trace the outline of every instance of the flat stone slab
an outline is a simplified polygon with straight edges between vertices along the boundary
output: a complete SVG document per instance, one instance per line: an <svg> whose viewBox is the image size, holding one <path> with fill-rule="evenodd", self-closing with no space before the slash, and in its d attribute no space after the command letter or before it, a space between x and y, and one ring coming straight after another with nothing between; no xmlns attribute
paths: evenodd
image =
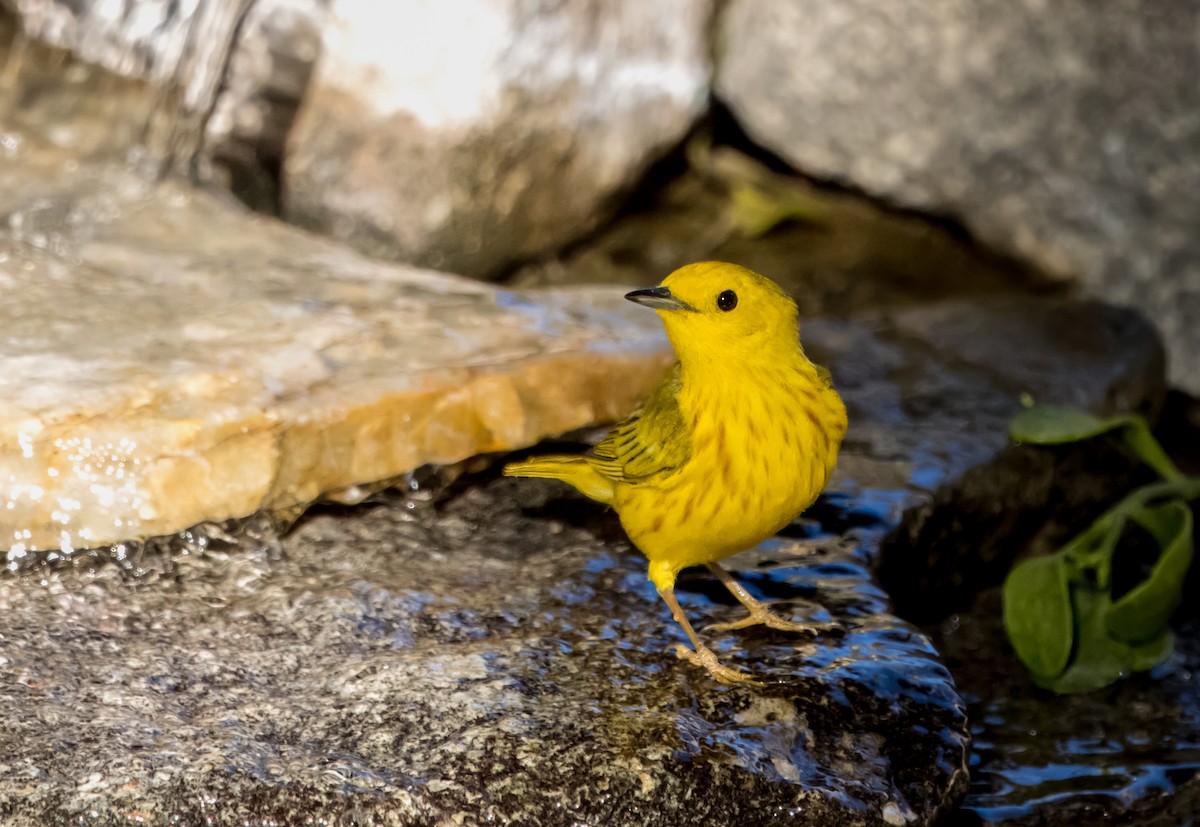
<svg viewBox="0 0 1200 827"><path fill-rule="evenodd" d="M511 292L440 273L377 262L199 191L151 183L111 167L62 166L56 155L18 146L19 167L0 171L0 210L8 215L9 232L0 232L0 330L0 544L12 563L34 549L90 547L179 531L197 523L290 508L356 484L392 478L427 463L452 463L471 456L528 445L545 436L625 415L660 377L671 356L657 317L622 300L619 288Z"/></svg>

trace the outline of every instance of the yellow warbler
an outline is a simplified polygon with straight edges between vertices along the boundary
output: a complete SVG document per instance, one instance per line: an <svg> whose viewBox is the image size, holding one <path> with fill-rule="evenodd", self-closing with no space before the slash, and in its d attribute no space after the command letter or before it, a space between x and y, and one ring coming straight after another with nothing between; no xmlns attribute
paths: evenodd
<svg viewBox="0 0 1200 827"><path fill-rule="evenodd" d="M751 596L717 561L748 549L780 530L813 502L830 477L847 424L845 408L826 371L808 360L799 341L796 303L773 282L743 267L721 262L701 262L678 269L657 287L630 292L625 298L657 310L678 360L641 408L613 428L602 442L584 454L542 456L506 466L505 475L554 478L569 483L588 497L614 507L630 539L649 559L648 575L695 647L677 646L677 655L705 668L721 682L753 682L748 674L721 664L714 653L700 641L673 594L677 572L688 566L706 565L749 611L746 619L710 628L728 629L760 624L783 630L803 630L807 626L780 618Z"/></svg>

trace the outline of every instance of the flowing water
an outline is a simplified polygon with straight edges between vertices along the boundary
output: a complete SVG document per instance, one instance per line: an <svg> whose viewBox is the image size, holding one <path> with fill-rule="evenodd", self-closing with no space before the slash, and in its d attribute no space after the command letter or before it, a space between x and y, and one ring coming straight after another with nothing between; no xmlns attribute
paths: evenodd
<svg viewBox="0 0 1200 827"><path fill-rule="evenodd" d="M220 93L236 34L253 0L208 0L180 3L151 0L124 0L76 4L46 0L19 0L21 22L0 15L0 125L47 139L53 145L70 152L74 160L104 156L117 161L125 153L155 175L170 171L188 176L194 172L204 139L204 127Z"/></svg>

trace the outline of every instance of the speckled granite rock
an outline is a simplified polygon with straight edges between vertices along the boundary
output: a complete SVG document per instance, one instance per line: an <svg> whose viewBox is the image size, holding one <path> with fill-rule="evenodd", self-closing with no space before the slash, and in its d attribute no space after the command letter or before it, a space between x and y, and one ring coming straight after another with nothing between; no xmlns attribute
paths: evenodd
<svg viewBox="0 0 1200 827"><path fill-rule="evenodd" d="M813 640L775 635L721 636L718 647L735 663L754 666L771 684L761 692L721 688L665 651L680 636L645 577L643 560L614 532L611 516L549 486L498 481L464 491L438 506L407 509L394 499L351 515L314 514L284 540L281 560L249 549L191 554L157 578L128 579L115 566L0 582L5 631L0 646L5 679L0 685L0 815L14 827L91 816L93 825L116 824L138 812L148 823L293 824L305 819L383 824L699 825L720 823L888 825L926 823L964 788L965 724L952 682L923 637L889 616L851 539L774 542L747 581L773 590L818 592L847 633ZM685 585L685 604L698 617L734 618L740 609L691 590Z"/></svg>
<svg viewBox="0 0 1200 827"><path fill-rule="evenodd" d="M0 544L12 562L34 549L90 546L175 532L199 522L290 508L346 486L394 477L426 463L452 463L476 454L522 447L547 435L621 417L657 381L671 356L657 318L624 301L618 288L529 293L498 290L466 279L378 262L195 190L148 181L114 167L63 166L59 151L17 141L11 162L0 166L0 214L7 214L7 229L0 231L0 329Z"/></svg>
<svg viewBox="0 0 1200 827"><path fill-rule="evenodd" d="M880 538L934 485L993 455L1021 390L1102 405L1102 397L1078 398L1083 387L1133 396L1156 383L1133 374L1153 368L1138 359L1116 360L1101 347L1018 348L1001 364L930 323L950 313L966 329L1055 342L1068 318L1088 319L1086 306L1011 304L1007 310L959 302L851 322L808 322L803 328L810 353L831 364L851 410L851 429L837 477L824 498L784 536L732 561L749 589L770 600L816 599L843 630L798 637L757 630L712 637L723 657L768 679L765 690L720 687L667 651L680 637L610 512L548 481L466 477L431 501L389 494L355 510L311 511L281 543L255 525L232 547L200 531L179 537L174 556L149 551L103 565L98 557L0 579L5 631L0 638L0 815L17 827L82 817L98 825L144 820L229 824L337 820L389 824L722 824L923 825L944 816L966 789L966 722L952 681L922 634L888 614L887 599L868 574ZM696 622L733 618L740 610L711 578L681 577L680 598Z"/></svg>
<svg viewBox="0 0 1200 827"><path fill-rule="evenodd" d="M1172 357L1170 378L1195 393L1200 387L1194 356L1200 351L1200 186L1200 122L1193 116L1200 106L1199 6L1186 3L1164 6L1148 0L1099 6L1084 2L973 2L730 0L723 13L718 46L717 91L752 137L810 175L837 180L901 204L957 217L986 242L1024 256L1061 275L1078 275L1092 295L1142 308L1162 330Z"/></svg>
<svg viewBox="0 0 1200 827"><path fill-rule="evenodd" d="M327 232L371 254L480 276L578 238L597 225L621 190L633 184L652 161L682 138L706 105L710 69L708 36L713 0L589 0L573 3L470 0L453 4L411 3L394 10L366 0L344 0L333 5L323 30L323 49L289 144L285 165L285 215L300 224Z"/></svg>

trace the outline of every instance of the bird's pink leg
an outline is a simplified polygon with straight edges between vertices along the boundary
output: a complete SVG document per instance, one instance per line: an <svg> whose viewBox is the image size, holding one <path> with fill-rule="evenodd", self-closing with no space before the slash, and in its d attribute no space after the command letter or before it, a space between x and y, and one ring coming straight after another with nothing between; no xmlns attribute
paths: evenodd
<svg viewBox="0 0 1200 827"><path fill-rule="evenodd" d="M686 617L674 594L673 588L659 588L658 592L670 609L675 620L681 625L694 647L694 651L681 644L675 646L676 655L706 669L713 678L721 683L734 684L762 685L750 675L734 668L721 664L714 652L702 643Z"/></svg>
<svg viewBox="0 0 1200 827"><path fill-rule="evenodd" d="M756 625L763 625L776 630L792 632L809 632L828 627L832 624L810 621L794 621L785 619L771 611L768 607L756 599L722 567L715 563L709 563L708 568L733 595L749 612L748 616L738 621L714 624L707 627L705 631L725 631L741 629Z"/></svg>

